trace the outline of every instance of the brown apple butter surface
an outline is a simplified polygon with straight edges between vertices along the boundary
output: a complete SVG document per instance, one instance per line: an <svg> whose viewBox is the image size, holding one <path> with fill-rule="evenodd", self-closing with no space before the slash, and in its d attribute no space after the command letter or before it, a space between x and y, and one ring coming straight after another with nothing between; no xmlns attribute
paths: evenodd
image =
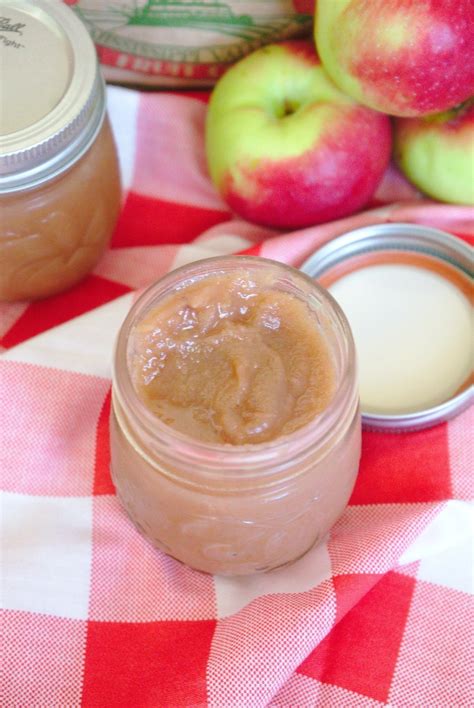
<svg viewBox="0 0 474 708"><path fill-rule="evenodd" d="M129 366L137 393L146 406L167 425L196 439L207 442L240 445L266 442L291 433L305 425L328 406L335 390L335 373L329 349L316 317L307 304L291 293L272 288L271 276L235 271L231 274L213 275L186 285L163 299L160 305L151 308L132 333L129 355Z"/></svg>

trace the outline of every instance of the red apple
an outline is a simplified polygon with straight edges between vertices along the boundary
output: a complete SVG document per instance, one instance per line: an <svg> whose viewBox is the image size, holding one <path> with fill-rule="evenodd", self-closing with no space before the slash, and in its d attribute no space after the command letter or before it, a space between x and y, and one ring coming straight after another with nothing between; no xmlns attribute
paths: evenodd
<svg viewBox="0 0 474 708"><path fill-rule="evenodd" d="M339 88L360 102L380 111L399 116L416 116L443 111L468 99L474 92L474 0L317 0L315 20L315 38L318 52L326 69Z"/></svg>
<svg viewBox="0 0 474 708"><path fill-rule="evenodd" d="M210 174L219 192L236 213L255 223L284 228L299 228L345 216L361 208L368 202L379 183L389 160L391 147L391 127L387 117L357 104L338 90L328 77L309 42L287 42L265 47L248 56L232 67L218 82L211 97L206 123L206 149Z"/></svg>
<svg viewBox="0 0 474 708"><path fill-rule="evenodd" d="M470 205L474 205L474 99L443 114L429 116L422 118L400 118L395 120L395 158L402 170L411 182L427 194L442 201Z"/></svg>

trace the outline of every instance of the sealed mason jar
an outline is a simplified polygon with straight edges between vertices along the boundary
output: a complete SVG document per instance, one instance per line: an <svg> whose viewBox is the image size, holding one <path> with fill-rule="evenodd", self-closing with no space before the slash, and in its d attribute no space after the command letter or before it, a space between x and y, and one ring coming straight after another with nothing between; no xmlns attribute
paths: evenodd
<svg viewBox="0 0 474 708"><path fill-rule="evenodd" d="M294 561L322 540L343 511L349 499L359 466L361 431L353 338L345 316L333 298L306 275L292 268L263 258L230 256L208 259L185 266L167 275L148 289L135 303L123 324L116 345L113 370L113 401L111 417L111 471L120 501L139 530L158 548L195 569L215 574L240 575L266 571ZM139 393L134 370L140 327L149 320L152 332L154 315L162 305L167 323L172 322L170 299L192 287L205 289L219 277L224 284L235 273L238 282L261 283L269 302L286 292L303 304L308 315L308 327L315 328L324 342L334 376L334 385L326 406L303 426L285 435L252 444L231 444L199 439L173 427L157 416ZM209 298L219 317L226 318L217 294L210 293ZM250 366L257 353L249 338L247 350ZM157 352L151 348L146 351L153 357L143 370L150 366ZM245 328L239 328L237 338L245 340ZM220 322L210 325L212 332L219 332ZM192 322L195 316L191 310L184 315ZM213 371L211 367L205 380L212 382ZM271 318L264 324L271 328L276 326ZM167 347L175 347L166 334Z"/></svg>
<svg viewBox="0 0 474 708"><path fill-rule="evenodd" d="M117 155L106 111L105 89L93 44L86 29L69 7L55 0L1 0L0 51L2 107L0 113L0 299L6 301L42 298L69 288L91 271L107 247L120 209L121 195Z"/></svg>

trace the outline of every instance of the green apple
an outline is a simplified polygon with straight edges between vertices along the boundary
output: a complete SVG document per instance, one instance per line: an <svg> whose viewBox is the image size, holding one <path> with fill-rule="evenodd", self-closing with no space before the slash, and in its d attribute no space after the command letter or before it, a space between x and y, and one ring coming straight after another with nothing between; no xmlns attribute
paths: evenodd
<svg viewBox="0 0 474 708"><path fill-rule="evenodd" d="M461 204L474 205L474 99L453 110L437 115L414 119L399 118L395 122L394 149L395 159L404 173L412 183L428 195L442 201Z"/></svg>
<svg viewBox="0 0 474 708"><path fill-rule="evenodd" d="M337 88L328 77L310 42L294 41L263 47L234 65L218 82L211 97L206 124L206 151L210 175L219 192L235 212L251 222L283 228L297 228L343 217L363 207L370 199L378 185L389 161L391 148L391 129L388 117L357 104Z"/></svg>

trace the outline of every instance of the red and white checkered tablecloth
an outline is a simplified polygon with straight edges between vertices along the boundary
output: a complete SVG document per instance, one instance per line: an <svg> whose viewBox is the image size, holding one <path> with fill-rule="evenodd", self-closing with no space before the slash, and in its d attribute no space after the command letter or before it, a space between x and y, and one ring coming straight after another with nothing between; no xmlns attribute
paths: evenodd
<svg viewBox="0 0 474 708"><path fill-rule="evenodd" d="M2 493L2 666L0 704L8 708L205 706L220 708L297 707L457 707L474 705L473 677L473 414L470 410L450 422L422 432L396 435L365 431L360 475L348 509L324 543L292 566L266 575L235 579L207 576L193 571L149 547L119 508L109 474L108 417L110 402L110 363L113 340L135 292L175 266L198 258L244 250L297 265L321 243L350 228L372 222L403 221L433 225L472 241L474 229L474 210L425 202L393 171L386 176L371 210L342 221L283 235L234 219L206 177L203 136L207 94L152 94L109 88L110 113L118 144L125 191L123 210L109 251L90 277L67 293L37 303L0 306L0 458Z"/></svg>

